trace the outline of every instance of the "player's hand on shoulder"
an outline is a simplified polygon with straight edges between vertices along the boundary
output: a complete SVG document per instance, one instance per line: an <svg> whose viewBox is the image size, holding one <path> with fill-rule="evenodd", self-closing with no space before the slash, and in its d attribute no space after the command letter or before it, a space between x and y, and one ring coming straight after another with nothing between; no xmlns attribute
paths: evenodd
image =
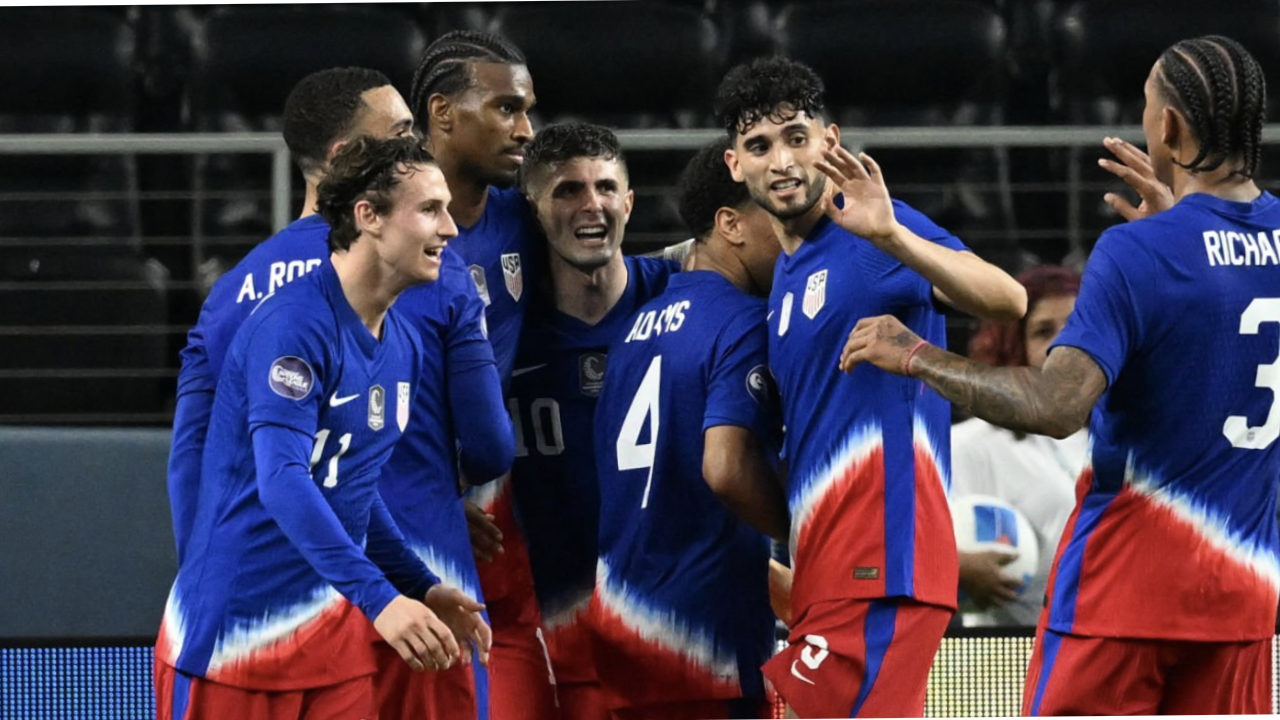
<svg viewBox="0 0 1280 720"><path fill-rule="evenodd" d="M1000 605L1014 600L1022 585L1017 579L1004 575L1002 568L1017 558L1017 554L993 551L971 553L960 551L960 587L972 598L979 608L987 608L993 605Z"/></svg>
<svg viewBox="0 0 1280 720"><path fill-rule="evenodd" d="M453 635L461 651L461 657L464 664L470 664L472 657L471 643L474 642L480 654L481 665L488 665L492 641L491 629L481 614L485 607L458 588L444 583L433 586L427 593L423 601L449 629Z"/></svg>
<svg viewBox="0 0 1280 720"><path fill-rule="evenodd" d="M839 368L846 373L852 371L858 363L867 362L883 370L898 374L905 374L904 361L922 339L893 316L883 315L875 317L861 319L850 333L839 360Z"/></svg>
<svg viewBox="0 0 1280 720"><path fill-rule="evenodd" d="M473 553L477 560L488 563L493 562L496 557L504 552L502 544L503 534L494 522L494 516L486 512L476 504L468 500L464 500L464 506Z"/></svg>
<svg viewBox="0 0 1280 720"><path fill-rule="evenodd" d="M856 157L843 147L837 146L832 150L823 151L823 159L814 165L831 180L844 197L843 208L836 206L834 194L827 198L826 210L831 219L846 230L880 245L892 239L899 228L891 201L880 167L868 154L862 152Z"/></svg>
<svg viewBox="0 0 1280 720"><path fill-rule="evenodd" d="M426 604L401 595L391 601L374 620L375 629L400 655L413 670L421 672L427 670L437 671L449 668L459 656L459 647L451 631Z"/></svg>
<svg viewBox="0 0 1280 720"><path fill-rule="evenodd" d="M1109 137L1104 139L1103 145L1119 160L1099 159L1099 166L1123 180L1139 194L1141 201L1136 208L1126 198L1114 193L1104 194L1104 201L1127 221L1144 218L1173 207L1174 199L1172 189L1157 178L1149 157L1144 151L1121 139Z"/></svg>

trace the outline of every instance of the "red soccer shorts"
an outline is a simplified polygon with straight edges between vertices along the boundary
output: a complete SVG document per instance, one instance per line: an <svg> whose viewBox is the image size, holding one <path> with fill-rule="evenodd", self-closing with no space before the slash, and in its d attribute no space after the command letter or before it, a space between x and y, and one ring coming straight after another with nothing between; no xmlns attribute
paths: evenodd
<svg viewBox="0 0 1280 720"><path fill-rule="evenodd" d="M353 718L378 719L372 676L364 676L327 686L305 690L283 691L250 690L224 685L182 673L158 659L155 664L155 685L157 704L157 720L223 720L231 718L238 720L349 720Z"/></svg>
<svg viewBox="0 0 1280 720"><path fill-rule="evenodd" d="M928 675L953 610L899 598L838 600L818 603L806 609L792 627L788 646L762 668L780 695L800 717L923 717Z"/></svg>
<svg viewBox="0 0 1280 720"><path fill-rule="evenodd" d="M1024 716L1059 715L1132 715L1271 714L1272 671L1270 639L1242 642L1209 642L1085 637L1057 633L1042 626L1038 629L1036 642L1025 683L1022 710Z"/></svg>
<svg viewBox="0 0 1280 720"><path fill-rule="evenodd" d="M378 662L378 673L375 677L375 686L381 718L448 718L452 720L487 720L487 714L480 713L482 703L487 709L487 699L478 697L475 674L485 670L476 665L463 665L460 661L445 671L415 673L393 648L385 642L378 642L375 648Z"/></svg>

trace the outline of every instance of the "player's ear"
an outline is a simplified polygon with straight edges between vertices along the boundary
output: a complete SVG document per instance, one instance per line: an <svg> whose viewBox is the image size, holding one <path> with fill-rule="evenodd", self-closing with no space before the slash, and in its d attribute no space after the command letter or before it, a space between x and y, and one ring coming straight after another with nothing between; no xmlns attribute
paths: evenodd
<svg viewBox="0 0 1280 720"><path fill-rule="evenodd" d="M840 131L838 125L832 123L825 128L824 133L824 142L828 150L834 151L836 147L840 145Z"/></svg>
<svg viewBox="0 0 1280 720"><path fill-rule="evenodd" d="M628 220L630 216L634 202L634 190L628 189L624 197L624 222Z"/></svg>
<svg viewBox="0 0 1280 720"><path fill-rule="evenodd" d="M736 209L728 207L720 207L715 214L714 221L716 232L732 245L740 248L745 242L742 230L741 216Z"/></svg>
<svg viewBox="0 0 1280 720"><path fill-rule="evenodd" d="M1187 137L1195 137L1185 131L1186 120L1176 109L1166 105L1161 112L1161 142L1172 150L1177 151L1179 143L1185 132ZM1191 155L1197 154L1193 150Z"/></svg>
<svg viewBox="0 0 1280 720"><path fill-rule="evenodd" d="M724 159L726 164L729 169L731 175L735 182L744 182L745 178L742 172L735 149L731 148L725 150Z"/></svg>
<svg viewBox="0 0 1280 720"><path fill-rule="evenodd" d="M378 214L372 202L365 199L357 202L353 208L353 215L356 226L360 233L376 237L380 235L382 220L382 216Z"/></svg>
<svg viewBox="0 0 1280 720"><path fill-rule="evenodd" d="M453 115L452 111L454 106L451 100L443 94L435 93L426 100L426 107L428 122L430 127L438 128L442 131L447 133L451 131L453 126Z"/></svg>

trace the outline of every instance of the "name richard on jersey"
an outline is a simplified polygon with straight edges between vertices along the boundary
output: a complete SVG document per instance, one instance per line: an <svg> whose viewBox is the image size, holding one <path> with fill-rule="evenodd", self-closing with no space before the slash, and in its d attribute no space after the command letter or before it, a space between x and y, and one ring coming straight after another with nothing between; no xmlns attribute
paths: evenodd
<svg viewBox="0 0 1280 720"><path fill-rule="evenodd" d="M624 342L629 343L633 341L644 341L662 334L678 331L683 325L685 318L684 311L691 309L691 301L683 300L672 304L660 311L652 310L644 312L637 316L635 323Z"/></svg>
<svg viewBox="0 0 1280 720"><path fill-rule="evenodd" d="M1203 232L1203 239L1210 266L1280 266L1280 228L1269 232L1260 232L1256 234L1224 230Z"/></svg>
<svg viewBox="0 0 1280 720"><path fill-rule="evenodd" d="M320 257L306 260L276 261L270 264L268 271L267 287L264 291L258 289L253 272L246 275L236 299L237 304L247 301L258 301L273 293L284 285L293 281L305 275L321 265L323 261Z"/></svg>

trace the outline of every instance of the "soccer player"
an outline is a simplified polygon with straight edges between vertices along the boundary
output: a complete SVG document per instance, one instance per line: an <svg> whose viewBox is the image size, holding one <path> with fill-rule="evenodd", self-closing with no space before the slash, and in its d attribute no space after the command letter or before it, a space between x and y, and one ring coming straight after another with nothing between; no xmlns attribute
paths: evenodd
<svg viewBox="0 0 1280 720"><path fill-rule="evenodd" d="M648 302L629 320L630 330L612 343L596 416L595 442L600 499L599 552L596 586L589 613L598 675L613 717L622 720L679 720L701 718L759 717L766 698L760 667L772 653L774 621L768 598L769 535L785 540L789 525L785 495L775 471L781 429L767 366L766 300L780 248L770 218L730 176L724 161L726 139L702 148L686 169L679 189L681 214L697 242L692 271L672 277L665 293Z"/></svg>
<svg viewBox="0 0 1280 720"><path fill-rule="evenodd" d="M905 204L890 199L876 166L858 182L829 182L828 174L857 160L839 146L839 128L824 121L823 83L809 67L785 58L769 58L734 68L721 83L716 110L734 145L724 156L732 173L771 215L782 246L769 302L769 360L783 403L794 577L790 644L764 670L794 712L806 717L922 715L928 670L956 604L957 558L947 501L949 409L945 401L921 384L866 367L844 377L833 366L849 328L862 317L892 313L938 344L945 340L939 301L984 318L1013 319L1025 312L1025 292L1011 277L967 251L963 243Z"/></svg>
<svg viewBox="0 0 1280 720"><path fill-rule="evenodd" d="M1257 61L1238 42L1211 36L1177 42L1162 54L1146 79L1143 127L1149 155L1109 140L1124 165L1111 168L1137 188L1145 201L1139 208L1113 198L1133 221L1104 231L1091 254L1073 313L1042 368L992 368L943 351L889 317L866 318L853 329L840 363L861 373L868 364L921 379L975 415L1008 428L1065 438L1089 421L1093 449L1078 483L1077 504L1060 543L1024 691L1023 715L1066 715L1270 713L1272 640L1280 574L1276 508L1280 448L1280 202L1255 184L1266 101L1265 80Z"/></svg>
<svg viewBox="0 0 1280 720"><path fill-rule="evenodd" d="M448 668L459 655L459 640L484 639L481 606L438 580L410 550L390 518L377 490L378 472L410 421L410 396L420 373L422 348L411 325L391 305L407 287L438 279L442 252L456 230L447 211L449 195L441 173L414 137L383 140L356 138L339 153L319 191L318 208L330 226L331 262L264 300L239 329L228 350L215 399L190 542L168 602L157 645L156 691L160 718L278 718L375 716L374 657L368 622L416 670Z"/></svg>
<svg viewBox="0 0 1280 720"><path fill-rule="evenodd" d="M541 235L516 181L533 130L528 115L537 100L522 52L504 39L484 33L457 31L444 34L427 48L415 73L409 103L454 196L449 208L460 229L448 252L461 256L485 306L485 319L502 386L508 385L533 281L543 254ZM469 477L468 514L478 557L480 585L494 631L490 678L490 704L494 718L518 717L533 720L551 720L557 716L554 678L550 672L525 544L514 518L508 477Z"/></svg>
<svg viewBox="0 0 1280 720"><path fill-rule="evenodd" d="M395 137L412 133L413 117L401 96L383 73L363 68L334 68L311 74L296 84L285 103L283 136L307 184L300 218L252 250L242 261L218 280L204 304L196 325L190 330L179 375L173 441L168 469L168 485L179 564L184 560L198 493L203 452L215 392L225 353L236 331L260 301L283 286L314 270L327 260L329 224L316 211L318 188L336 151L356 136Z"/></svg>
<svg viewBox="0 0 1280 720"><path fill-rule="evenodd" d="M512 475L517 513L527 541L563 717L587 720L609 717L596 678L589 631L583 620L595 584L600 510L594 446L596 405L606 368L609 344L627 334L636 309L663 291L677 264L669 260L623 256L620 249L633 201L624 158L615 134L601 126L573 123L545 127L528 147L522 184L548 242L548 281L534 292L508 397L516 422L517 453Z"/></svg>

